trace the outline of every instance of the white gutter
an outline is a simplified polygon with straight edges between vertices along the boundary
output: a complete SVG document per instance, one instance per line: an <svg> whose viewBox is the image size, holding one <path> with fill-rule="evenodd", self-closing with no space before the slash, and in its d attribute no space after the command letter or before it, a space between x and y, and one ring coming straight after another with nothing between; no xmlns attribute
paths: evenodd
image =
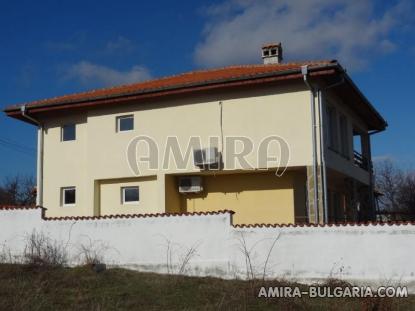
<svg viewBox="0 0 415 311"><path fill-rule="evenodd" d="M318 187L317 166L317 162L316 129L315 103L315 90L311 85L308 80L308 67L309 66L305 65L301 67L301 71L305 83L310 90L310 99L312 119L312 163L313 176L314 188L314 200L315 222L316 224L319 223L318 194Z"/></svg>
<svg viewBox="0 0 415 311"><path fill-rule="evenodd" d="M37 120L30 116L26 113L26 106L25 105L21 106L21 116L31 121L36 124L37 124L38 128L37 149L37 187L36 206L43 206L43 125Z"/></svg>

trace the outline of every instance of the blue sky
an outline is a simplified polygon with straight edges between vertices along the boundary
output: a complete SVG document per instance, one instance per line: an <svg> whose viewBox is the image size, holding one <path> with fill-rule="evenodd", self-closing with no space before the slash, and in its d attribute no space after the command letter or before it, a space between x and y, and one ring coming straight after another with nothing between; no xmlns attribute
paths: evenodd
<svg viewBox="0 0 415 311"><path fill-rule="evenodd" d="M415 64L415 22L412 16L414 6L411 0L381 1L334 0L273 0L169 1L21 1L2 1L0 17L0 107L22 102L62 95L94 88L126 83L208 67L260 62L259 47L263 42L282 41L286 61L309 59L339 59L362 91L389 122L388 131L373 136L373 155L375 159L391 158L405 168L415 169L415 128L413 119L415 115L413 88ZM36 131L34 127L0 115L0 178L16 174L35 174Z"/></svg>

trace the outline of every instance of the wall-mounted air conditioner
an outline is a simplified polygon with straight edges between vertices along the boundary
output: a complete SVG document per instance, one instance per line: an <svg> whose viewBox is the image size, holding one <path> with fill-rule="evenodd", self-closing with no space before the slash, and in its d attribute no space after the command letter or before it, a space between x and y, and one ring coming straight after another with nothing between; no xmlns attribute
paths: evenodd
<svg viewBox="0 0 415 311"><path fill-rule="evenodd" d="M179 193L197 193L203 191L202 182L202 178L199 176L187 176L185 177L180 177L179 180Z"/></svg>
<svg viewBox="0 0 415 311"><path fill-rule="evenodd" d="M210 147L212 148L198 149L194 150L194 162L195 166L201 167L205 167L214 166L218 165L220 160L219 152L217 147Z"/></svg>

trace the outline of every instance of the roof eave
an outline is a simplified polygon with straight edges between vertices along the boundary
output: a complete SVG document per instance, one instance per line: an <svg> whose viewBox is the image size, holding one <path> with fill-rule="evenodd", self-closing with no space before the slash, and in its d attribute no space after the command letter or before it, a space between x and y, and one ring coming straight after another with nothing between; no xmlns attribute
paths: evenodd
<svg viewBox="0 0 415 311"><path fill-rule="evenodd" d="M362 92L359 88L353 81L344 69L343 70L344 77L347 82L356 92L362 100L369 108L379 121L380 126L375 129L378 131L383 131L387 128L388 124L387 122L376 109Z"/></svg>

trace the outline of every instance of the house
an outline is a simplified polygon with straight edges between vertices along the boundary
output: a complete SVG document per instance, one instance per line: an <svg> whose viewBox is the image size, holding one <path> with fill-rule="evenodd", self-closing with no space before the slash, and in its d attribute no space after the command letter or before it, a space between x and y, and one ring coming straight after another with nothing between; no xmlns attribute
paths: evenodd
<svg viewBox="0 0 415 311"><path fill-rule="evenodd" d="M372 135L386 129L387 123L366 98L337 61L331 60L283 63L281 44L269 44L262 47L263 64L235 66L191 72L144 82L52 98L5 108L6 115L38 126L38 188L37 204L45 207L47 216L93 216L121 214L203 212L228 209L235 212L233 220L237 224L274 223L325 223L374 219L373 183L370 141Z"/></svg>

